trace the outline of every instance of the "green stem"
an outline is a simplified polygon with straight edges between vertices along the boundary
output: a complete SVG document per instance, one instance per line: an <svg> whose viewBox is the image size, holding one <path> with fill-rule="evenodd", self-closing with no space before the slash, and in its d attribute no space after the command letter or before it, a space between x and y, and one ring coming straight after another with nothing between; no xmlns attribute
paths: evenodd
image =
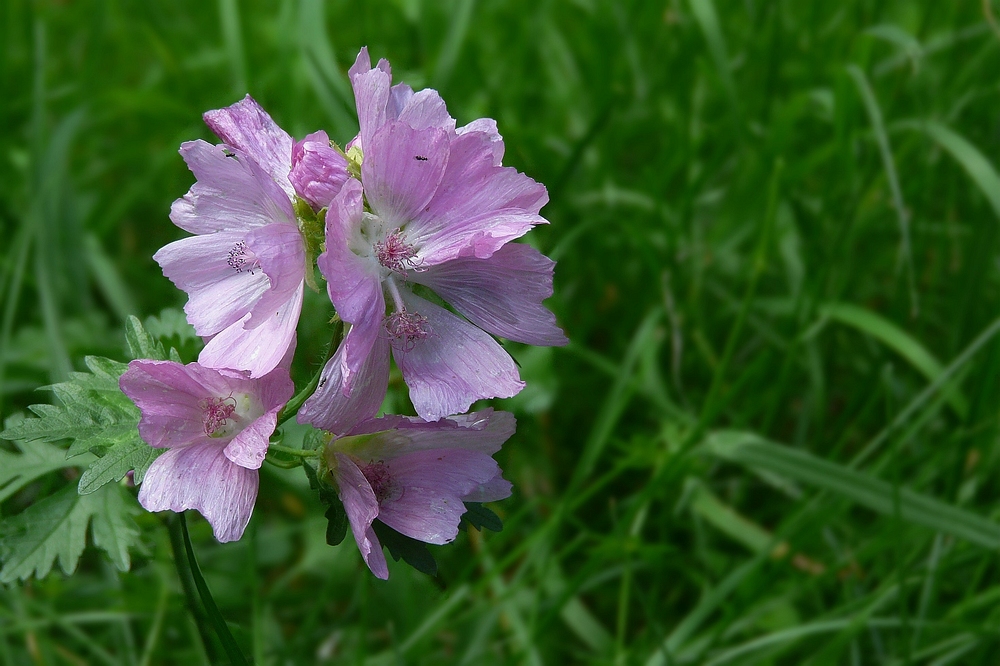
<svg viewBox="0 0 1000 666"><path fill-rule="evenodd" d="M317 457L320 455L320 451L314 450L308 450L284 446L276 443L270 443L268 447L270 451L274 451L302 458Z"/></svg>
<svg viewBox="0 0 1000 666"><path fill-rule="evenodd" d="M303 404L314 392L317 387L324 368L327 362L334 355L344 336L344 324L336 314L332 320L333 328L333 333L330 345L325 358L319 369L306 386L290 400L279 413L276 426L280 426L296 414Z"/></svg>
<svg viewBox="0 0 1000 666"><path fill-rule="evenodd" d="M183 522L181 514L169 514L165 521L167 526L175 565L185 598L187 607L191 613L205 649L206 656L211 664L219 661L218 647L208 631L208 620L198 596L197 589L185 549L186 526Z"/></svg>
<svg viewBox="0 0 1000 666"><path fill-rule="evenodd" d="M200 620L206 619L220 641L230 663L234 666L250 666L240 649L220 612L202 575L193 549L184 514L180 512L177 516L177 530L186 553L187 567L186 572L198 593L204 613L196 613L196 621L199 621L199 630L204 641L207 636ZM185 575L181 575L190 606L195 606L197 602L185 581ZM178 557L175 549L175 563L185 558ZM173 527L171 527L172 547L174 544ZM218 660L209 655L212 663L218 663ZM180 574L181 565L178 562L178 569Z"/></svg>

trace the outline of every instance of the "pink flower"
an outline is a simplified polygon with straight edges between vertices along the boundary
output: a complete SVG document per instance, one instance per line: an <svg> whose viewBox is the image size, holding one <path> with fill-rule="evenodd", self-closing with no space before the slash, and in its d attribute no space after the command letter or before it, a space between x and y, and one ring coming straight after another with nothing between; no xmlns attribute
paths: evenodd
<svg viewBox="0 0 1000 666"><path fill-rule="evenodd" d="M361 131L348 148L347 156L360 162L361 181L349 180L329 202L326 224L326 251L317 260L338 315L352 326L341 348L324 370L328 382L307 403L299 419L327 429L344 428L376 412L361 410L375 402L372 396L385 390L390 349L410 390L410 398L418 414L429 421L464 411L477 399L513 396L523 388L515 363L490 334L529 344L562 345L567 340L542 302L552 293L553 262L529 246L507 243L546 221L538 212L548 199L545 187L512 168L501 167L504 145L493 120L480 119L458 129L436 90L414 92L402 83L392 87L390 66L383 60L373 69L364 48L350 72L356 98ZM412 284L428 286L463 315L464 319L415 294Z"/></svg>
<svg viewBox="0 0 1000 666"><path fill-rule="evenodd" d="M225 542L239 539L249 521L258 491L258 470L265 456L270 436L276 427L278 412L292 396L294 387L285 368L279 367L259 379L249 379L245 373L207 368L197 363L183 365L170 361L134 360L120 379L120 389L140 408L139 434L150 446L169 449L155 460L146 473L137 499L149 511L196 509L208 520L218 541Z"/></svg>
<svg viewBox="0 0 1000 666"><path fill-rule="evenodd" d="M232 106L204 114L205 121L225 143L217 146L201 140L183 143L180 152L197 179L187 194L172 204L171 221L195 235L169 244L153 255L167 277L190 296L184 311L198 334L209 339L198 361L208 367L248 370L252 377L261 377L274 369L295 343L295 330L301 310L306 263L305 247L293 206L296 194L289 178L293 148L292 140L250 96Z"/></svg>
<svg viewBox="0 0 1000 666"><path fill-rule="evenodd" d="M492 457L515 430L515 419L511 414L488 409L429 423L413 417L391 416L364 421L347 436L332 440L324 451L324 459L335 481L355 539L367 565L378 578L388 579L388 569L381 545L371 526L376 519L400 533L420 541L433 544L449 543L457 536L461 516L466 510L463 502L484 502L504 499L511 494L511 484L502 478L500 468Z"/></svg>

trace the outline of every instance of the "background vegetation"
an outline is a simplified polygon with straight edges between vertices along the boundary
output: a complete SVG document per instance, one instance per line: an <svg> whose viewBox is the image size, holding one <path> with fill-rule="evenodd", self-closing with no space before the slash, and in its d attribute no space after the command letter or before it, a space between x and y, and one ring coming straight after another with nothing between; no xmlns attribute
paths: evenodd
<svg viewBox="0 0 1000 666"><path fill-rule="evenodd" d="M125 315L153 316L184 301L149 257L182 233L167 220L169 206L193 181L176 150L185 139L211 138L199 115L251 93L296 137L322 127L342 142L357 131L346 71L362 44L391 61L398 80L439 89L460 122L494 116L507 142L507 162L550 186L549 225L529 239L559 261L551 306L573 342L565 349L513 349L530 387L498 406L515 411L521 427L499 457L516 494L494 507L507 522L502 533L471 534L435 551L441 572L433 579L397 563L385 584L367 574L352 542L327 547L321 508L300 474L265 466L256 514L243 541L220 546L200 517L189 520L206 577L244 650L258 663L457 664L995 664L1000 631L1000 422L1000 180L993 165L1000 155L1000 31L989 17L990 2L726 0L475 0L84 1L5 0L0 7L0 409L6 417L47 398L33 389L65 378L90 353L124 360ZM140 514L145 549L122 574L98 551L88 549L76 573L0 587L0 662L12 664L207 664L182 598L160 516ZM329 303L314 294L301 328L297 383L309 377L325 344ZM0 494L2 515L16 515L35 499L76 481L70 468ZM407 409L397 381L394 408Z"/></svg>

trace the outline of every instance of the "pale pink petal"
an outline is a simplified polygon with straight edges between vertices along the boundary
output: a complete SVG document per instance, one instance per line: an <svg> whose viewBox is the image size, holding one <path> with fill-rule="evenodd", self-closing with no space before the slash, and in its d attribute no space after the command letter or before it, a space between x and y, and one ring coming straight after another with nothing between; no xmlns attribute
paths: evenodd
<svg viewBox="0 0 1000 666"><path fill-rule="evenodd" d="M429 128L438 128L450 133L455 132L456 122L448 113L445 103L436 90L430 89L424 89L414 94L410 93L401 107L396 119L408 125L417 131ZM400 98L395 98L394 102Z"/></svg>
<svg viewBox="0 0 1000 666"><path fill-rule="evenodd" d="M442 449L415 452L385 461L394 492L380 504L378 514L379 520L402 534L427 543L440 544L452 541L457 534L460 517L466 510L461 498L477 490L500 474L499 465L489 456L478 452L461 449Z"/></svg>
<svg viewBox="0 0 1000 666"><path fill-rule="evenodd" d="M278 413L294 393L294 385L286 368L278 367L257 381L247 382L253 389L253 399L259 402L261 409L265 410L263 414L250 423L233 438L224 450L226 457L235 464L251 469L258 469L263 462L269 443L269 439L276 427Z"/></svg>
<svg viewBox="0 0 1000 666"><path fill-rule="evenodd" d="M431 201L444 173L448 160L448 134L437 128L415 130L402 122L394 121L386 124L373 135L370 144L366 146L362 170L362 179L367 200L373 211L382 218L388 228L399 227L413 219Z"/></svg>
<svg viewBox="0 0 1000 666"><path fill-rule="evenodd" d="M197 180L186 195L172 203L170 218L177 226L192 233L203 234L226 230L234 231L247 230L276 222L295 224L295 218L288 195L266 172L251 159L224 146L211 145L204 141L198 140L182 144L180 152Z"/></svg>
<svg viewBox="0 0 1000 666"><path fill-rule="evenodd" d="M362 220L363 204L361 183L353 179L347 183L331 204L326 219L326 251L319 256L317 263L327 283L328 294L342 320L352 325L343 350L344 391L349 388L380 334L385 311L385 306L378 267L373 259L358 256L352 248L370 251L370 245L359 239Z"/></svg>
<svg viewBox="0 0 1000 666"><path fill-rule="evenodd" d="M253 230L247 235L246 244L258 263L261 271L269 278L270 288L253 307L250 319L244 326L249 329L254 329L264 323L285 303L294 297L296 291L301 290L305 274L305 246L300 232L295 226L283 224L273 224Z"/></svg>
<svg viewBox="0 0 1000 666"><path fill-rule="evenodd" d="M210 340L199 355L199 363L212 368L229 368L247 370L253 378L261 377L279 365L289 348L295 341L295 331L302 305L303 290L301 285L293 294L291 298L278 309L273 316L256 328L247 330L244 326L249 315L225 329Z"/></svg>
<svg viewBox="0 0 1000 666"><path fill-rule="evenodd" d="M479 118L462 127L456 128L456 134L460 135L468 133L477 133L481 135L479 139L487 141L491 149L491 153L493 158L492 162L493 166L501 166L505 149L502 137L499 133L497 124L495 120L490 118Z"/></svg>
<svg viewBox="0 0 1000 666"><path fill-rule="evenodd" d="M305 402L297 415L298 422L311 424L318 428L340 435L350 431L356 424L373 416L377 413L385 397L388 385L390 352L386 338L377 338L368 355L354 374L350 387L344 386L343 359L346 340L324 367L317 389Z"/></svg>
<svg viewBox="0 0 1000 666"><path fill-rule="evenodd" d="M371 68L367 47L363 47L349 73L355 96L360 128L359 138L354 141L359 140L366 158L372 136L386 121L386 109L390 94L391 78L391 70L387 61L381 59L376 68Z"/></svg>
<svg viewBox="0 0 1000 666"><path fill-rule="evenodd" d="M418 414L426 420L434 420L453 414L464 413L475 400L499 397L503 398L515 395L525 386L512 359L489 334L455 316L442 308L414 295L407 290L401 290L408 311L427 317L429 336L415 341L411 348L394 347L393 354L409 388L411 401Z"/></svg>
<svg viewBox="0 0 1000 666"><path fill-rule="evenodd" d="M247 232L219 232L185 238L166 245L153 255L153 259L159 263L164 273L176 286L189 294L189 299L184 308L189 321L200 336L211 336L238 321L251 311L254 305L270 287L269 279L262 270L237 272L229 263L231 251Z"/></svg>
<svg viewBox="0 0 1000 666"><path fill-rule="evenodd" d="M410 86L404 83L400 83L391 87L386 113L386 120L393 120L397 119L409 100L414 96L414 92Z"/></svg>
<svg viewBox="0 0 1000 666"><path fill-rule="evenodd" d="M388 568L381 546L371 527L374 520L379 515L379 506L369 483L355 463L350 457L340 453L335 453L337 465L333 471L338 488L338 494L347 515L357 545L367 565L377 577L384 580L388 578Z"/></svg>
<svg viewBox="0 0 1000 666"><path fill-rule="evenodd" d="M475 502L482 503L502 500L510 496L512 491L512 484L508 481L504 479L499 474L492 479L476 488L462 497L463 502Z"/></svg>
<svg viewBox="0 0 1000 666"><path fill-rule="evenodd" d="M136 404L142 414L138 427L141 438L151 446L158 448L186 446L207 438L204 421L204 409L201 404L205 398L226 395L232 390L229 382L217 373L192 363L186 366L173 362L143 359L132 361L119 380L120 389Z"/></svg>
<svg viewBox="0 0 1000 666"><path fill-rule="evenodd" d="M326 132L318 131L295 143L292 152L292 168L290 179L297 193L316 210L327 207L340 190L349 177L346 158L332 148Z"/></svg>
<svg viewBox="0 0 1000 666"><path fill-rule="evenodd" d="M555 263L530 246L511 243L502 247L487 259L460 258L413 272L411 279L415 282L428 286L476 325L497 336L532 345L563 345L569 342L556 323L554 315L541 303L552 294L553 271Z"/></svg>
<svg viewBox="0 0 1000 666"><path fill-rule="evenodd" d="M192 509L201 513L212 526L216 538L221 542L233 541L241 537L251 516L258 489L258 472L240 466L229 461L224 454L222 445L213 442L169 449L155 460L146 473L138 495L139 503L149 511L170 510L176 512Z"/></svg>
<svg viewBox="0 0 1000 666"><path fill-rule="evenodd" d="M275 123L269 115L249 94L244 99L226 108L209 111L203 114L203 119L217 136L230 146L237 149L250 158L256 161L285 192L290 197L294 195L288 178L291 161L292 138Z"/></svg>
<svg viewBox="0 0 1000 666"><path fill-rule="evenodd" d="M503 443L515 433L516 421L512 413L487 409L453 416L435 421L425 421L417 417L397 415L388 415L358 424L347 434L352 436L388 432L391 436L382 440L373 437L366 440L367 448L359 452L362 457L367 456L376 459L389 458L408 452L438 449L461 448L490 455L499 451Z"/></svg>
<svg viewBox="0 0 1000 666"><path fill-rule="evenodd" d="M428 228L423 226L421 235L415 236L417 232L407 231L407 240L419 246L416 257L419 266L427 267L464 257L486 259L510 241L522 236L538 224L546 224L547 220L539 215L515 208L487 212L452 222L428 235Z"/></svg>

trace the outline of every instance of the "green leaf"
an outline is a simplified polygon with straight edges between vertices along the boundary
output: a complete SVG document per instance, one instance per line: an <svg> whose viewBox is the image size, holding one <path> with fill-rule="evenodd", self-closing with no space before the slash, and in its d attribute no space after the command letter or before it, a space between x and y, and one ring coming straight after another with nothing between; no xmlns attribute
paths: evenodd
<svg viewBox="0 0 1000 666"><path fill-rule="evenodd" d="M869 310L847 303L828 303L821 306L820 314L872 336L893 350L901 356L930 381L936 380L943 371L942 365L923 345L891 321ZM968 402L955 386L951 385L945 388L944 393L949 404L960 418L964 418L968 411Z"/></svg>
<svg viewBox="0 0 1000 666"><path fill-rule="evenodd" d="M162 344L146 331L137 317L130 315L126 322L126 339L132 358L137 359L167 360L167 354Z"/></svg>
<svg viewBox="0 0 1000 666"><path fill-rule="evenodd" d="M85 545L87 528L92 521L94 544L107 552L118 569L124 571L130 568L129 548L138 543L139 531L131 516L139 512L134 503L126 501L121 488L115 485L105 487L101 492L88 495L79 495L73 486L67 486L55 494L33 504L21 513L0 523L0 559L4 563L0 573L0 582L9 583L31 577L42 578L49 573L57 560L62 570L68 575L74 571Z"/></svg>
<svg viewBox="0 0 1000 666"><path fill-rule="evenodd" d="M990 161L977 148L961 135L944 125L933 121L928 121L915 124L956 159L983 193L996 215L1000 218L1000 176Z"/></svg>
<svg viewBox="0 0 1000 666"><path fill-rule="evenodd" d="M463 502L467 510L461 517L461 523L468 527L473 528L481 532L484 528L494 532L501 532L503 528L503 522L493 511L485 507L483 504L475 502Z"/></svg>
<svg viewBox="0 0 1000 666"><path fill-rule="evenodd" d="M377 520L371 525L382 545L388 549L391 556L396 562L402 559L408 564L419 571L431 576L437 576L437 565L426 544L399 533Z"/></svg>
<svg viewBox="0 0 1000 666"><path fill-rule="evenodd" d="M204 344L193 328L187 321L185 314L181 311L173 308L165 308L159 315L147 317L144 322L145 330L152 336L161 342L165 348L173 349L169 359L180 363L182 358L191 361L195 360Z"/></svg>
<svg viewBox="0 0 1000 666"><path fill-rule="evenodd" d="M37 442L29 445L15 440L13 443L18 453L0 449L0 502L2 502L36 479L50 472L67 467L78 466L82 462L78 460L68 461L62 448L41 442ZM14 429L16 422L12 419L8 419L6 433Z"/></svg>
<svg viewBox="0 0 1000 666"><path fill-rule="evenodd" d="M706 440L707 450L718 457L750 467L760 468L831 491L879 513L890 515L896 515L895 492L891 484L839 464L820 459L804 451L769 442L751 433L724 431L712 434ZM905 488L899 488L899 517L905 521L960 538L991 549L1000 549L1000 525L983 517Z"/></svg>
<svg viewBox="0 0 1000 666"><path fill-rule="evenodd" d="M70 457L90 452L99 457L80 478L79 493L92 493L105 484L122 479L128 471L135 470L135 481L140 483L145 472L160 453L141 440L137 427L141 413L119 387L119 378L129 366L106 358L88 357L84 360L91 373L72 373L68 381L48 387L63 405L34 405L29 408L39 417L23 420L6 428L0 436L11 440L52 442L68 439L73 440L65 454ZM131 344L144 345L149 343L140 327L131 326ZM80 465L82 461L75 461L72 465Z"/></svg>
<svg viewBox="0 0 1000 666"><path fill-rule="evenodd" d="M325 514L328 524L326 532L326 540L329 546L337 546L345 539L349 522L346 512L341 502L339 500L335 503L331 503Z"/></svg>

